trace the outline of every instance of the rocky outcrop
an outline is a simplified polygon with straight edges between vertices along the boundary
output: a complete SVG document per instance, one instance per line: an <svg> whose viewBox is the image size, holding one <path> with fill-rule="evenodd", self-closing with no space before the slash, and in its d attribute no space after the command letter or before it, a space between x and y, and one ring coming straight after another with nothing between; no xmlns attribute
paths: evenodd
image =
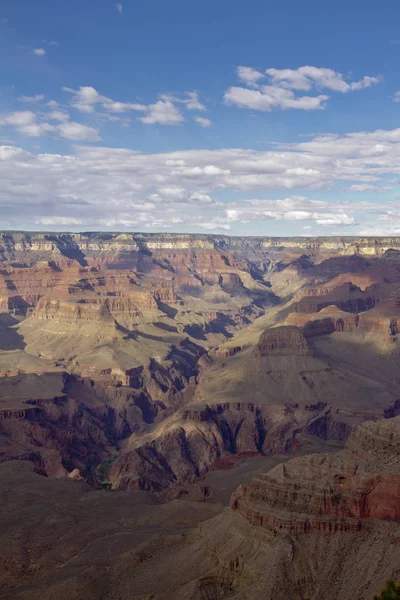
<svg viewBox="0 0 400 600"><path fill-rule="evenodd" d="M112 326L114 325L114 321L110 312L107 302L99 300L91 302L87 302L83 301L78 303L74 302L68 302L44 298L41 298L36 307L31 313L31 318L39 320L50 320L58 322L74 323L82 321Z"/></svg>
<svg viewBox="0 0 400 600"><path fill-rule="evenodd" d="M379 301L378 289L362 291L356 286L349 283L330 290L326 293L307 296L303 296L300 301L293 306L294 312L303 313L316 313L329 306L334 305L343 311L357 313L369 310L375 306ZM312 291L319 291L317 290L309 290Z"/></svg>
<svg viewBox="0 0 400 600"><path fill-rule="evenodd" d="M61 253L74 250L78 250L84 253L94 252L139 250L143 247L152 250L212 249L218 247L226 251L240 247L251 248L301 250L303 254L319 252L330 254L335 253L345 256L357 255L366 256L381 256L388 252L398 250L400 245L398 237L382 237L378 238L364 237L319 237L315 238L295 237L289 238L279 237L249 238L241 237L231 238L221 235L214 235L125 233L104 234L95 232L91 233L43 233L1 232L0 237L0 249L2 254L7 256L13 253L40 252L57 252Z"/></svg>
<svg viewBox="0 0 400 600"><path fill-rule="evenodd" d="M33 406L24 406L26 407L12 408L6 408L0 407L0 420L22 420L26 419L29 420L33 420L38 414L38 409Z"/></svg>
<svg viewBox="0 0 400 600"><path fill-rule="evenodd" d="M335 332L350 332L358 330L360 316L342 311L335 306L328 306L317 313L312 315L305 313L294 312L289 314L285 321L286 325L293 325L302 328L303 333L306 338L322 335L328 335Z"/></svg>
<svg viewBox="0 0 400 600"><path fill-rule="evenodd" d="M366 527L371 519L400 522L400 418L390 420L364 423L354 430L348 441L345 450L337 455L313 455L292 460L273 469L267 474L258 477L248 484L240 487L232 497L231 508L239 513L252 524L274 531L288 531L296 534L313 532L354 532Z"/></svg>
<svg viewBox="0 0 400 600"><path fill-rule="evenodd" d="M64 419L69 423L83 415L82 434L95 437L101 456L106 448L134 434L141 444L125 444L132 454L128 461L124 450L115 466L115 485L129 487L136 476L142 486L168 486L182 478L198 477L220 455L245 452L282 452L293 444L294 430L326 438L345 440L363 410L357 405L358 416L343 416L334 411L345 406L346 394L358 397L367 381L336 373L328 362L314 358L318 335L364 331L372 338L376 329L390 333L390 341L397 340L399 327L396 288L400 279L397 261L398 239L314 238L231 238L219 235L82 233L0 233L0 308L15 315L0 327L7 354L4 373L18 373L21 355L34 371L44 365L83 377L84 401L67 393L64 405L36 401L35 411L24 400L4 416L33 414L34 440L44 448L67 442L57 431ZM79 439L73 454L71 447L63 458L69 469L86 468L93 455ZM377 406L391 406L395 399L382 383ZM236 341L237 332L265 314L249 333ZM203 393L202 384L219 372L210 393ZM298 406L319 406L328 405L304 416ZM172 465L175 454L188 467L185 472ZM226 378L237 374L235 397ZM393 306L387 314L380 310L390 296ZM21 417L22 428L32 421ZM176 423L170 427L169 420L175 413ZM41 399L57 396L41 392ZM331 302L347 310L332 309ZM20 434L9 430L10 439ZM263 323L266 328L257 341ZM26 428L24 442L30 437ZM153 452L157 457L151 466Z"/></svg>
<svg viewBox="0 0 400 600"><path fill-rule="evenodd" d="M283 454L299 446L298 436L303 433L323 439L346 441L352 430L346 418L336 413L324 403L306 404L288 404L284 406L257 405L250 403L226 403L202 406L190 406L162 422L149 434L140 439L133 435L111 468L110 477L114 490L146 490L159 491L193 482L212 468L221 457L261 454L268 455ZM369 416L355 417L360 422Z"/></svg>
<svg viewBox="0 0 400 600"><path fill-rule="evenodd" d="M302 332L299 328L290 326L281 326L265 330L261 335L254 353L256 358L269 357L311 357L312 353Z"/></svg>
<svg viewBox="0 0 400 600"><path fill-rule="evenodd" d="M384 312L378 311L360 315L359 322L359 328L363 333L378 336L381 338L384 343L392 344L399 340L400 322L400 312L397 308L397 312L393 311L392 314L385 314Z"/></svg>
<svg viewBox="0 0 400 600"><path fill-rule="evenodd" d="M144 416L138 398L136 407L134 396L125 396L124 401L119 404L112 390L105 390L91 382L65 373L46 373L40 376L32 375L20 375L0 379L0 462L14 459L31 461L40 466L43 472L49 476L57 476L65 474L65 470L81 469L90 478L92 468L111 453L118 439L125 437L135 430L143 429ZM42 394L45 389L56 392L54 396L46 397Z"/></svg>

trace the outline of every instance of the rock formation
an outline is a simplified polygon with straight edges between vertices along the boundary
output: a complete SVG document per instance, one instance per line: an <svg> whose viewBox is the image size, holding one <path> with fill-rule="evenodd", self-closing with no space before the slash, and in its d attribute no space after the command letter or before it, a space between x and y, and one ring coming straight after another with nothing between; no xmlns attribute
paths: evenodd
<svg viewBox="0 0 400 600"><path fill-rule="evenodd" d="M357 531L364 527L368 527L369 519L375 519L400 522L400 418L394 421L367 422L355 429L348 441L345 450L338 455L313 455L293 460L275 468L266 475L259 477L246 486L242 486L233 496L231 506L251 522L274 531L287 530L294 533L349 531Z"/></svg>
<svg viewBox="0 0 400 600"><path fill-rule="evenodd" d="M255 358L268 357L311 357L312 353L302 332L299 328L287 326L288 327L278 327L265 330L261 335L255 350Z"/></svg>
<svg viewBox="0 0 400 600"><path fill-rule="evenodd" d="M41 477L17 462L0 465L0 498L3 506L0 531L2 569L0 575L0 587L6 599L30 600L72 596L79 600L95 600L102 596L115 600L152 598L156 600L192 600L240 598L274 600L293 598L312 600L366 600L379 591L389 577L398 577L400 556L400 516L398 503L400 479L400 421L400 417L363 424L354 430L343 450L336 454L318 454L292 459L239 486L226 509L212 503L181 500L160 504L148 493L127 494L122 492L92 491L75 472L69 479L57 480ZM33 513L35 517L35 535L27 535L21 516L28 520ZM15 502L7 500L14 492Z"/></svg>
<svg viewBox="0 0 400 600"><path fill-rule="evenodd" d="M1 394L2 459L21 458L35 462L47 475L61 475L77 469L90 482L97 465L115 455L109 480L115 488L164 490L202 477L221 457L253 453L264 455L293 450L302 434L324 439L345 441L354 427L367 418L378 419L391 410L400 394L399 381L395 374L400 313L399 239L395 238L232 238L214 235L89 233L85 234L2 232L0 242L0 385L11 392ZM21 392L21 378L38 375L44 389ZM56 391L49 383L53 374L62 379ZM16 387L6 387L7 378Z"/></svg>

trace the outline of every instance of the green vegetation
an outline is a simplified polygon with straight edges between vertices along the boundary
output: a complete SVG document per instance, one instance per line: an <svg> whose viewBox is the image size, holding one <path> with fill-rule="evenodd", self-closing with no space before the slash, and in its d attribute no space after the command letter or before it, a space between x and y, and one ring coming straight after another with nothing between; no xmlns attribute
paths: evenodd
<svg viewBox="0 0 400 600"><path fill-rule="evenodd" d="M396 583L394 579L390 579L387 583L385 587L379 595L374 595L374 600L400 600L400 583Z"/></svg>
<svg viewBox="0 0 400 600"><path fill-rule="evenodd" d="M100 480L101 486L104 489L111 489L111 483L108 479L108 474L112 464L116 460L117 456L113 456L112 458L105 460L97 466L96 471L98 479Z"/></svg>

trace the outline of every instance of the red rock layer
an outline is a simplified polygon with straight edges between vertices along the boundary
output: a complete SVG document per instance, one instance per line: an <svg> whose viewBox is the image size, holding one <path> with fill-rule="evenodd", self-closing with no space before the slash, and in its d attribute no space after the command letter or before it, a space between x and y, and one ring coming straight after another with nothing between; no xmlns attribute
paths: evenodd
<svg viewBox="0 0 400 600"><path fill-rule="evenodd" d="M311 531L356 531L367 526L370 519L390 520L400 522L400 418L366 423L357 427L347 442L345 450L337 455L314 455L289 461L256 478L248 484L240 486L231 499L231 508L239 512L251 523L275 531L286 530L298 533L307 533Z"/></svg>

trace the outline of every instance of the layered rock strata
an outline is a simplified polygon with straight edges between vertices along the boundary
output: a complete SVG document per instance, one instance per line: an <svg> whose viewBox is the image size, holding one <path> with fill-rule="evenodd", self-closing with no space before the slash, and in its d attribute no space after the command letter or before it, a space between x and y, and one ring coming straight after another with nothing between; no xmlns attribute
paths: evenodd
<svg viewBox="0 0 400 600"><path fill-rule="evenodd" d="M240 487L232 498L231 507L251 523L272 531L287 531L294 533L349 531L354 532L368 526L371 519L400 522L400 418L385 421L367 422L355 429L347 442L345 450L337 455L313 455L292 460L276 467L269 472Z"/></svg>

